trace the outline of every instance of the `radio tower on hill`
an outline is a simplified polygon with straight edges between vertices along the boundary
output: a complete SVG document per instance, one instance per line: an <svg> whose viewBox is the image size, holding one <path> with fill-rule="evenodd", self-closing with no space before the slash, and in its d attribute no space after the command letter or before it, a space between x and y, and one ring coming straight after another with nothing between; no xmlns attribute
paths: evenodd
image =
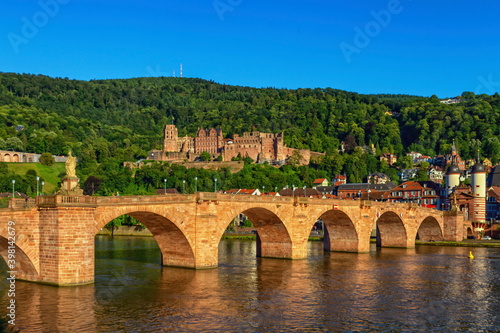
<svg viewBox="0 0 500 333"><path fill-rule="evenodd" d="M182 79L183 75L183 66L181 62L180 67L180 76Z"/></svg>

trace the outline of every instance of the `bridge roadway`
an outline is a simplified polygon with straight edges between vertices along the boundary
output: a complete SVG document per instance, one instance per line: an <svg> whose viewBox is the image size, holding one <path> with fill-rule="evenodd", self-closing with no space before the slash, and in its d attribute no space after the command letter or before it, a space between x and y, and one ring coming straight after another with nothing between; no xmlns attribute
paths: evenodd
<svg viewBox="0 0 500 333"><path fill-rule="evenodd" d="M446 212L421 207L415 204L348 200L314 199L302 197L249 196L199 192L194 194L176 195L95 197L91 196L41 196L33 200L11 199L8 209L0 209L0 254L8 263L9 244L15 256L15 269L18 279L63 286L94 283L94 242L96 233L113 219L125 214L132 216L144 224L153 234L161 250L164 265L197 269L215 268L218 264L218 246L224 232L229 224L238 214L243 213L251 219L257 231L257 256L290 259L302 259L307 257L307 240L314 223L320 218L324 221L325 231L324 247L326 251L339 251L360 253L369 252L371 232L375 226L378 231L380 247L415 247L415 239L460 241L464 238L464 216L455 211ZM14 251L12 246L12 235L16 235Z"/></svg>

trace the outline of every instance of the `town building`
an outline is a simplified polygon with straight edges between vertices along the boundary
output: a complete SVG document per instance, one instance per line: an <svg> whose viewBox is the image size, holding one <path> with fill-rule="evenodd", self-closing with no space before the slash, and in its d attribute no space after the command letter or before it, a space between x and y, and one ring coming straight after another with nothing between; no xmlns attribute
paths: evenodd
<svg viewBox="0 0 500 333"><path fill-rule="evenodd" d="M429 180L430 180L436 183L440 184L443 182L444 176L443 170L440 169L442 168L435 166L431 166L428 171Z"/></svg>
<svg viewBox="0 0 500 333"><path fill-rule="evenodd" d="M168 195L172 194L175 195L180 194L176 188L165 188L163 189L157 189L156 192L157 195Z"/></svg>
<svg viewBox="0 0 500 333"><path fill-rule="evenodd" d="M422 158L423 155L422 154L418 152L412 151L412 152L405 154L408 156L412 159L413 163L416 164L418 159Z"/></svg>
<svg viewBox="0 0 500 333"><path fill-rule="evenodd" d="M443 189L440 185L430 181L407 181L391 189L388 199L389 202L404 202L415 203L422 206L430 208L438 208L442 206L441 198L443 193Z"/></svg>
<svg viewBox="0 0 500 333"><path fill-rule="evenodd" d="M384 184L391 181L390 177L384 174L385 173L375 172L368 176L368 183L375 184Z"/></svg>
<svg viewBox="0 0 500 333"><path fill-rule="evenodd" d="M387 162L389 166L393 166L396 162L397 164L397 156L393 154L391 154L385 153L387 154L382 154L379 158L380 161L385 161Z"/></svg>
<svg viewBox="0 0 500 333"><path fill-rule="evenodd" d="M490 187L500 187L500 164L498 165L497 165L493 168L488 176L487 181L487 186Z"/></svg>
<svg viewBox="0 0 500 333"><path fill-rule="evenodd" d="M314 188L321 193L326 197L329 198L333 198L336 190L336 186L318 186Z"/></svg>
<svg viewBox="0 0 500 333"><path fill-rule="evenodd" d="M500 186L495 186L489 188L487 192L486 211L486 220L492 223L500 223Z"/></svg>
<svg viewBox="0 0 500 333"><path fill-rule="evenodd" d="M317 190L312 188L305 188L295 187L293 188L285 188L280 191L279 192L280 196L288 196L299 197L318 198L327 198L327 197Z"/></svg>
<svg viewBox="0 0 500 333"><path fill-rule="evenodd" d="M322 179L318 179L314 180L313 184L313 188L317 187L318 186L328 186L329 184L328 179L324 178L320 178Z"/></svg>
<svg viewBox="0 0 500 333"><path fill-rule="evenodd" d="M223 193L227 194L231 194L236 195L236 194L241 195L260 195L263 193L258 189L231 189Z"/></svg>
<svg viewBox="0 0 500 333"><path fill-rule="evenodd" d="M458 152L458 151L454 142L453 141L452 149L450 153L445 155L439 155L434 158L432 162L432 164L440 167L444 170L447 166L453 163L461 170L466 170L467 168L466 161L462 159Z"/></svg>
<svg viewBox="0 0 500 333"><path fill-rule="evenodd" d="M354 199L371 200L375 200L380 201L385 200L385 194L389 191L396 186L393 182L387 182L383 184L357 183L352 183L342 184L337 187L335 195L340 199Z"/></svg>
<svg viewBox="0 0 500 333"><path fill-rule="evenodd" d="M405 169L401 170L400 174L400 178L402 182L405 182L413 178L416 178L419 170L418 168L412 168L410 169Z"/></svg>
<svg viewBox="0 0 500 333"><path fill-rule="evenodd" d="M347 177L344 175L338 175L333 178L332 179L332 183L334 186L338 186L342 184L346 184L347 182Z"/></svg>

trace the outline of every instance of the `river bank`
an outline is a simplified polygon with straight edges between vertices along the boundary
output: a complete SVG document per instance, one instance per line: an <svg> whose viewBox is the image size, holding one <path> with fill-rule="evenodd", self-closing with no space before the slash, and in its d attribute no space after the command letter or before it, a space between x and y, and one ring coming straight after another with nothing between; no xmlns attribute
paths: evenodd
<svg viewBox="0 0 500 333"><path fill-rule="evenodd" d="M467 247L481 247L496 248L500 248L500 240L495 239L493 240L481 240L471 239L467 239L459 242L445 241L437 241L427 242L416 240L416 245L422 245L443 246Z"/></svg>
<svg viewBox="0 0 500 333"><path fill-rule="evenodd" d="M445 241L437 241L427 242L416 240L416 245L448 246L465 247L479 247L500 248L500 240L483 240L467 239L459 242ZM128 236L149 237L153 236L147 228L142 228L138 226L120 226L114 228L113 235L116 236ZM236 231L226 231L222 238L225 239L231 239L256 240L256 231L251 228L243 228ZM323 241L323 235L310 233L309 241ZM99 231L98 235L112 236L112 233L111 229L104 228ZM375 242L375 238L370 241Z"/></svg>

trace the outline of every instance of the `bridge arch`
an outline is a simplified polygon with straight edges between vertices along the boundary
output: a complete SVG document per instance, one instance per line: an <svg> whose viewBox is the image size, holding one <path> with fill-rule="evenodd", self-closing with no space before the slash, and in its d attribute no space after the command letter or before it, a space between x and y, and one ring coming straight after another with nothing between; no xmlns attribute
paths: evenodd
<svg viewBox="0 0 500 333"><path fill-rule="evenodd" d="M435 217L429 216L423 220L418 229L417 234L417 239L424 241L440 241L444 240L443 231L440 225Z"/></svg>
<svg viewBox="0 0 500 333"><path fill-rule="evenodd" d="M400 216L396 212L390 211L382 214L377 220L377 246L384 247L408 247L408 240L407 233L404 222Z"/></svg>
<svg viewBox="0 0 500 333"><path fill-rule="evenodd" d="M108 223L119 216L128 215L136 219L146 226L152 234L158 245L162 254L162 264L165 266L177 267L196 268L196 263L195 256L192 244L186 236L185 233L178 224L168 217L158 212L154 212L141 209L119 209L109 213L99 219L96 224L96 233Z"/></svg>
<svg viewBox="0 0 500 333"><path fill-rule="evenodd" d="M250 220L257 231L257 247L256 252L258 257L285 258L293 258L293 241L289 231L286 225L280 217L275 212L263 207L242 207L238 213L231 212L231 217L226 225L227 226L234 218L240 214L246 215Z"/></svg>
<svg viewBox="0 0 500 333"><path fill-rule="evenodd" d="M20 248L16 243L13 253L15 257L14 261L15 267L14 269L9 268L8 270L16 271L16 278L24 280L32 281L36 281L39 277L39 273L35 266L33 262L21 247ZM12 247L9 248L9 244L9 239L2 236L0 236L0 255L9 267L9 249L12 254Z"/></svg>
<svg viewBox="0 0 500 333"><path fill-rule="evenodd" d="M348 214L340 210L328 210L319 217L324 223L324 247L325 251L350 252L358 252L359 246L359 241L358 232L353 221Z"/></svg>

